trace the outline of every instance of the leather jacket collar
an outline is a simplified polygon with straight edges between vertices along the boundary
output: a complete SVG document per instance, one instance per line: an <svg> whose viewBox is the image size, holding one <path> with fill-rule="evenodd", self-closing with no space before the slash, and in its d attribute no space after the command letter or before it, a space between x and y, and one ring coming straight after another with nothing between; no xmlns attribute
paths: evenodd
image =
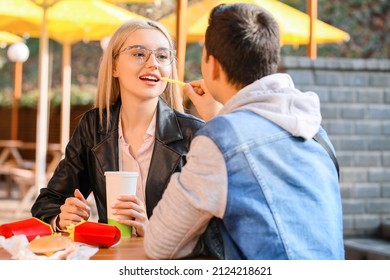
<svg viewBox="0 0 390 280"><path fill-rule="evenodd" d="M180 128L178 124L177 118L173 110L160 98L159 98L157 106L157 112L156 139L165 144L167 144L173 141L182 140L183 136ZM111 125L108 131L106 125L106 116L104 113L103 120L103 126L100 127L99 132L101 134L108 134L108 135L117 131L119 120L119 116L121 105L121 101L119 98L111 108L111 119L110 123Z"/></svg>

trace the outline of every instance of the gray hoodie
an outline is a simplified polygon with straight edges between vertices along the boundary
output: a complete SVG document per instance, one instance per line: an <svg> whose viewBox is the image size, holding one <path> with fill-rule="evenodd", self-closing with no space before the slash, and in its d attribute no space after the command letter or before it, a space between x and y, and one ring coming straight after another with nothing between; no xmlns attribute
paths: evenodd
<svg viewBox="0 0 390 280"><path fill-rule="evenodd" d="M301 137L308 139L312 138L318 131L322 120L320 112L320 102L318 96L313 92L302 92L296 89L292 80L288 74L283 74L279 73L267 76L249 85L242 89L233 97L227 102L220 112L222 114L238 110L249 110L258 114L280 126L290 133L294 136Z"/></svg>

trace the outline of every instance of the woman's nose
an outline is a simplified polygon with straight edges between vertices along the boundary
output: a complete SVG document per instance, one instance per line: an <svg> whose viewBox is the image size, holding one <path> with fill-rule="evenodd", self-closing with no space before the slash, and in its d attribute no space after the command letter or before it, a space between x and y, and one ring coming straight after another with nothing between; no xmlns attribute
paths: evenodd
<svg viewBox="0 0 390 280"><path fill-rule="evenodd" d="M158 61L155 56L154 53L151 53L149 57L146 62L146 66L149 67L153 67L157 68L159 65Z"/></svg>

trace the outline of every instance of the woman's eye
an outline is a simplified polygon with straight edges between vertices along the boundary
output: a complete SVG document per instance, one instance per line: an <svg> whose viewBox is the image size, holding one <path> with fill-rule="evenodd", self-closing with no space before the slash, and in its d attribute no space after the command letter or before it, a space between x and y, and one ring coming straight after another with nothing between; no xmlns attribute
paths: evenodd
<svg viewBox="0 0 390 280"><path fill-rule="evenodd" d="M168 56L166 55L161 54L157 56L159 57L158 58L161 60L167 60L168 58Z"/></svg>
<svg viewBox="0 0 390 280"><path fill-rule="evenodd" d="M133 56L138 57L144 57L145 55L145 53L143 52L137 52L133 54Z"/></svg>

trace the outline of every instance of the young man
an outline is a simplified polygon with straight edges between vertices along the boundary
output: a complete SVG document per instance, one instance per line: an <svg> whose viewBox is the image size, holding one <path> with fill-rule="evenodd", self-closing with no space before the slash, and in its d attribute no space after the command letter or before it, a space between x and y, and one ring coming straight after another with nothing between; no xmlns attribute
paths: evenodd
<svg viewBox="0 0 390 280"><path fill-rule="evenodd" d="M330 155L334 150L325 131L321 127L320 105L318 96L312 92L302 92L296 89L289 75L276 73L279 61L280 43L278 25L270 14L258 6L243 3L217 6L211 13L202 58L202 74L205 81L194 81L184 89L201 115L207 120L219 109L214 100L223 104L222 110L198 132L191 145L186 164L181 172L173 175L163 197L154 210L147 228L144 241L146 253L153 258L181 258L190 256L205 248L214 256L226 259L344 259L341 201L337 170ZM330 152L312 138L319 133L327 144Z"/></svg>

